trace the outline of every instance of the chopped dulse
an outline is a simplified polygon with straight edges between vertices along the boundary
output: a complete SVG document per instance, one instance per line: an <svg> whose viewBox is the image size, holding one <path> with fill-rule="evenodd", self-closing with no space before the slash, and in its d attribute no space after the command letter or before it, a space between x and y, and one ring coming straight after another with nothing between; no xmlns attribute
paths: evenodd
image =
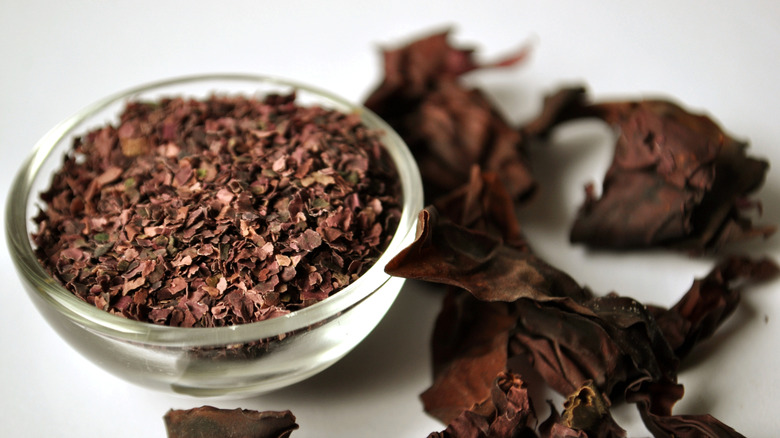
<svg viewBox="0 0 780 438"><path fill-rule="evenodd" d="M116 126L107 125L75 139L49 189L40 196L46 204L36 218L38 229L34 236L38 257L51 274L79 298L113 314L155 324L190 327L224 326L264 320L318 302L351 283L375 262L392 237L400 215L400 191L397 174L380 140L382 134L365 128L358 114L347 114L317 106L299 106L293 93L262 98L211 95L208 99L164 98L155 102L128 102Z"/></svg>

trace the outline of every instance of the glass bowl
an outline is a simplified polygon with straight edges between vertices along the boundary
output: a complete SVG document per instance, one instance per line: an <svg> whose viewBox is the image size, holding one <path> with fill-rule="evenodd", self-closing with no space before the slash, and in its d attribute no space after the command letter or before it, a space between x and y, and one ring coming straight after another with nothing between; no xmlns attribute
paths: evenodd
<svg viewBox="0 0 780 438"><path fill-rule="evenodd" d="M133 383L162 391L204 397L234 398L255 395L296 383L328 367L344 356L371 332L393 303L403 284L403 279L386 275L384 268L389 259L414 240L417 215L423 204L422 185L414 159L405 144L393 130L372 112L324 91L278 78L251 75L225 74L184 77L144 85L100 100L57 125L39 141L13 182L6 209L6 231L11 255L26 291L44 318L73 348L104 369ZM128 99L156 100L164 96L206 98L213 93L226 94L263 95L271 92L286 93L294 90L301 105L315 104L349 113L358 112L366 126L383 131L383 142L398 171L402 190L402 216L394 236L385 252L371 268L348 286L320 302L288 314L259 322L216 328L189 328L162 326L115 316L77 298L49 275L36 258L30 235L35 226L32 219L38 210L38 194L47 188L74 136L115 121Z"/></svg>

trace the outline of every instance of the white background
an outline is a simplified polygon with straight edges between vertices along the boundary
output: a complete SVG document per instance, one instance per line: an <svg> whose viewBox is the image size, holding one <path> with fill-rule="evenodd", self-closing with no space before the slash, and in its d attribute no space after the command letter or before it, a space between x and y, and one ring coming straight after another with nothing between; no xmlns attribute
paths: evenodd
<svg viewBox="0 0 780 438"><path fill-rule="evenodd" d="M104 95L149 81L180 75L211 72L249 72L283 76L321 87L360 102L382 77L379 48L452 26L454 43L478 47L480 59L490 60L530 42L533 56L520 67L470 77L494 96L514 124L529 118L538 109L542 94L566 82L586 83L596 98L672 96L694 110L708 112L735 136L751 141L751 152L780 164L780 3L772 1L701 1L657 0L652 2L512 1L222 1L84 1L0 0L0 199L4 206L11 179L35 142L57 122ZM266 395L241 401L217 402L175 397L132 386L89 363L66 345L36 312L21 287L6 249L0 252L0 356L0 436L165 437L162 415L170 408L188 408L204 404L264 410L292 409L301 427L292 437L422 437L444 427L423 413L417 395L430 383L427 342L440 297L420 284L409 285L375 332L344 360L309 381ZM602 130L588 127L561 131L552 147L535 154L543 187L532 208L523 213L523 224L539 253L600 294L613 290L658 304L671 305L713 262L664 251L640 254L591 253L567 243L567 227L582 197L582 184L599 176L610 158ZM677 405L676 413L711 413L748 436L773 436L780 428L778 390L780 383L780 281L750 290L738 311L721 332L695 352L680 380L686 385L686 397ZM780 170L774 169L758 197L764 201L764 222L780 223ZM633 436L647 436L628 408L617 409L618 418ZM777 238L748 245L749 251L780 257Z"/></svg>

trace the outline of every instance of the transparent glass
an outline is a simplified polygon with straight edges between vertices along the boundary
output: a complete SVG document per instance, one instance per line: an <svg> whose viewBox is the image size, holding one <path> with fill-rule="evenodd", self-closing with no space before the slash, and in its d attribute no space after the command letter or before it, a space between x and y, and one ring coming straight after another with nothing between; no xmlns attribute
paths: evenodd
<svg viewBox="0 0 780 438"><path fill-rule="evenodd" d="M421 179L414 160L405 144L393 130L372 112L324 91L278 78L250 75L205 75L173 79L138 87L100 100L57 125L40 140L13 182L6 209L6 232L11 255L26 291L44 318L72 347L104 369L133 383L164 391L195 396L231 398L249 396L280 388L305 379L335 363L365 338L387 312L402 287L403 279L389 276L383 270L389 259L414 239L417 215L423 204ZM325 300L287 315L256 323L216 328L186 328L162 326L130 320L104 312L78 299L47 274L34 255L30 234L35 225L32 220L38 209L38 194L50 184L50 177L60 164L74 136L116 120L126 101L133 99L157 99L163 96L183 96L204 98L213 93L261 96L270 92L287 92L296 91L300 104L316 104L346 112L359 112L366 126L383 131L383 142L398 170L402 188L403 202L402 218L390 245L374 266L354 282Z"/></svg>

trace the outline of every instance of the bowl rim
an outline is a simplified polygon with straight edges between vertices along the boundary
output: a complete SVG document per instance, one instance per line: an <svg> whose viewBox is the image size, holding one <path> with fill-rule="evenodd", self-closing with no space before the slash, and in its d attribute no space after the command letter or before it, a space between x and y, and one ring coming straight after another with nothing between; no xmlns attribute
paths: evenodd
<svg viewBox="0 0 780 438"><path fill-rule="evenodd" d="M384 272L384 267L391 258L415 238L417 215L423 204L422 183L416 162L405 142L388 124L370 110L332 93L313 86L276 76L241 73L207 73L169 78L140 85L117 92L88 105L56 125L37 142L13 180L6 205L6 235L11 256L21 280L26 283L28 293L36 295L58 312L80 326L118 339L166 346L204 346L247 342L296 332L321 321L326 320L356 305L378 290L393 277ZM43 165L63 141L70 143L77 127L91 117L113 105L124 102L138 95L159 90L158 97L169 96L162 88L209 81L218 82L244 82L295 90L325 100L336 110L359 113L367 126L382 131L382 140L398 171L402 194L402 212L396 232L385 251L369 269L355 281L322 301L284 315L257 322L220 327L175 327L138 321L111 314L79 299L48 274L35 256L28 226L32 225L27 216L32 187ZM248 91L226 91L229 95L247 93ZM209 93L224 93L215 89ZM119 115L114 114L113 123Z"/></svg>

